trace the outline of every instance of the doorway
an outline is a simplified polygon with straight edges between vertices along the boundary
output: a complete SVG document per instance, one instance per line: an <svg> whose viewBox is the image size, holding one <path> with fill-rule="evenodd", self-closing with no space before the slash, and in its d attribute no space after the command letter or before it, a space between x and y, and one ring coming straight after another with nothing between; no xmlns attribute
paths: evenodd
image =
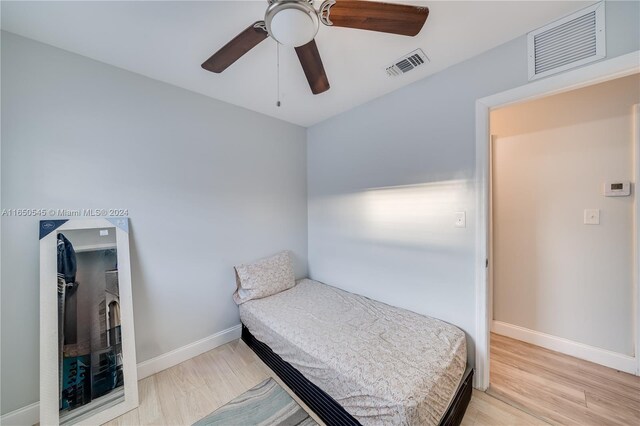
<svg viewBox="0 0 640 426"><path fill-rule="evenodd" d="M640 102L640 73L628 76L538 99L492 110L490 114L491 133L489 275L491 300L490 379L489 393L549 422L589 424L628 424L640 420L640 378L628 373L636 373L634 296L635 250L635 194L630 190L634 177L634 109Z"/></svg>
<svg viewBox="0 0 640 426"><path fill-rule="evenodd" d="M543 79L512 89L476 100L476 213L475 217L476 239L475 259L476 307L476 329L474 334L475 348L475 364L474 387L482 391L489 387L490 357L489 349L490 325L492 320L490 291L488 278L489 264L489 151L490 139L489 118L490 110L501 107L556 94L626 76L640 72L639 58L640 50L624 55L599 62L554 76ZM640 303L640 296L638 290L638 269L636 266L635 293L634 301L635 305L636 325L638 317L637 307ZM636 354L638 354L638 343L640 335L640 327L636 327ZM636 109L636 134L640 129L640 120ZM640 357L636 357L636 372L640 371ZM637 247L639 233L637 228L634 232ZM638 182L640 173L636 169L634 181ZM636 197L636 218L639 211ZM640 152L635 152L636 161L640 155Z"/></svg>

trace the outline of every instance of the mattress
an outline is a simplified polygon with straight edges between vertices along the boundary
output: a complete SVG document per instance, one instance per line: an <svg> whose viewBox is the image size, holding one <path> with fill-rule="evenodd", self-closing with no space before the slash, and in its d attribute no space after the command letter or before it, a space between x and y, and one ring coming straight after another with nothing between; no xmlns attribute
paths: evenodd
<svg viewBox="0 0 640 426"><path fill-rule="evenodd" d="M437 425L444 414L462 378L466 364L466 341L464 333L457 327L439 320L394 307L314 281L305 279L289 290L261 299L252 300L240 305L240 316L243 323L257 339L265 343L277 354L330 396L363 425Z"/></svg>

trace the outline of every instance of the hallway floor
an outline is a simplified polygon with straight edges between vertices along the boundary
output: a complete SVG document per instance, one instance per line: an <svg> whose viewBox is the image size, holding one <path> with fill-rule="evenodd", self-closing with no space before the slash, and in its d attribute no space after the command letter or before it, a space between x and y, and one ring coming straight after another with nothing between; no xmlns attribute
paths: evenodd
<svg viewBox="0 0 640 426"><path fill-rule="evenodd" d="M487 393L537 417L552 424L573 425L640 425L640 377L625 373L506 337L491 333L491 346L490 387Z"/></svg>

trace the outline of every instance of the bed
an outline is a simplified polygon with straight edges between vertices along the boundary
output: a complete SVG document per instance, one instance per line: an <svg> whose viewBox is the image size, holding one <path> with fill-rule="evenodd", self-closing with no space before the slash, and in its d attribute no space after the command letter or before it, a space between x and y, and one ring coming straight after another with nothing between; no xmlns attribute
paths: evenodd
<svg viewBox="0 0 640 426"><path fill-rule="evenodd" d="M239 306L243 329L242 338L323 421L330 425L379 425L386 424L423 425L459 425L470 399L473 372L466 364L466 340L463 332L451 324L388 305L305 278L291 288L267 297L251 300Z"/></svg>

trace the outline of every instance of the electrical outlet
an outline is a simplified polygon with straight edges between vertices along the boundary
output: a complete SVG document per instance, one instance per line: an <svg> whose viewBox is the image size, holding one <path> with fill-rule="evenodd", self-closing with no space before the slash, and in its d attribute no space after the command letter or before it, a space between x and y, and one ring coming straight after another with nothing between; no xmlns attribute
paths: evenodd
<svg viewBox="0 0 640 426"><path fill-rule="evenodd" d="M454 226L458 228L465 228L466 226L466 212L455 212L454 215L455 219Z"/></svg>

